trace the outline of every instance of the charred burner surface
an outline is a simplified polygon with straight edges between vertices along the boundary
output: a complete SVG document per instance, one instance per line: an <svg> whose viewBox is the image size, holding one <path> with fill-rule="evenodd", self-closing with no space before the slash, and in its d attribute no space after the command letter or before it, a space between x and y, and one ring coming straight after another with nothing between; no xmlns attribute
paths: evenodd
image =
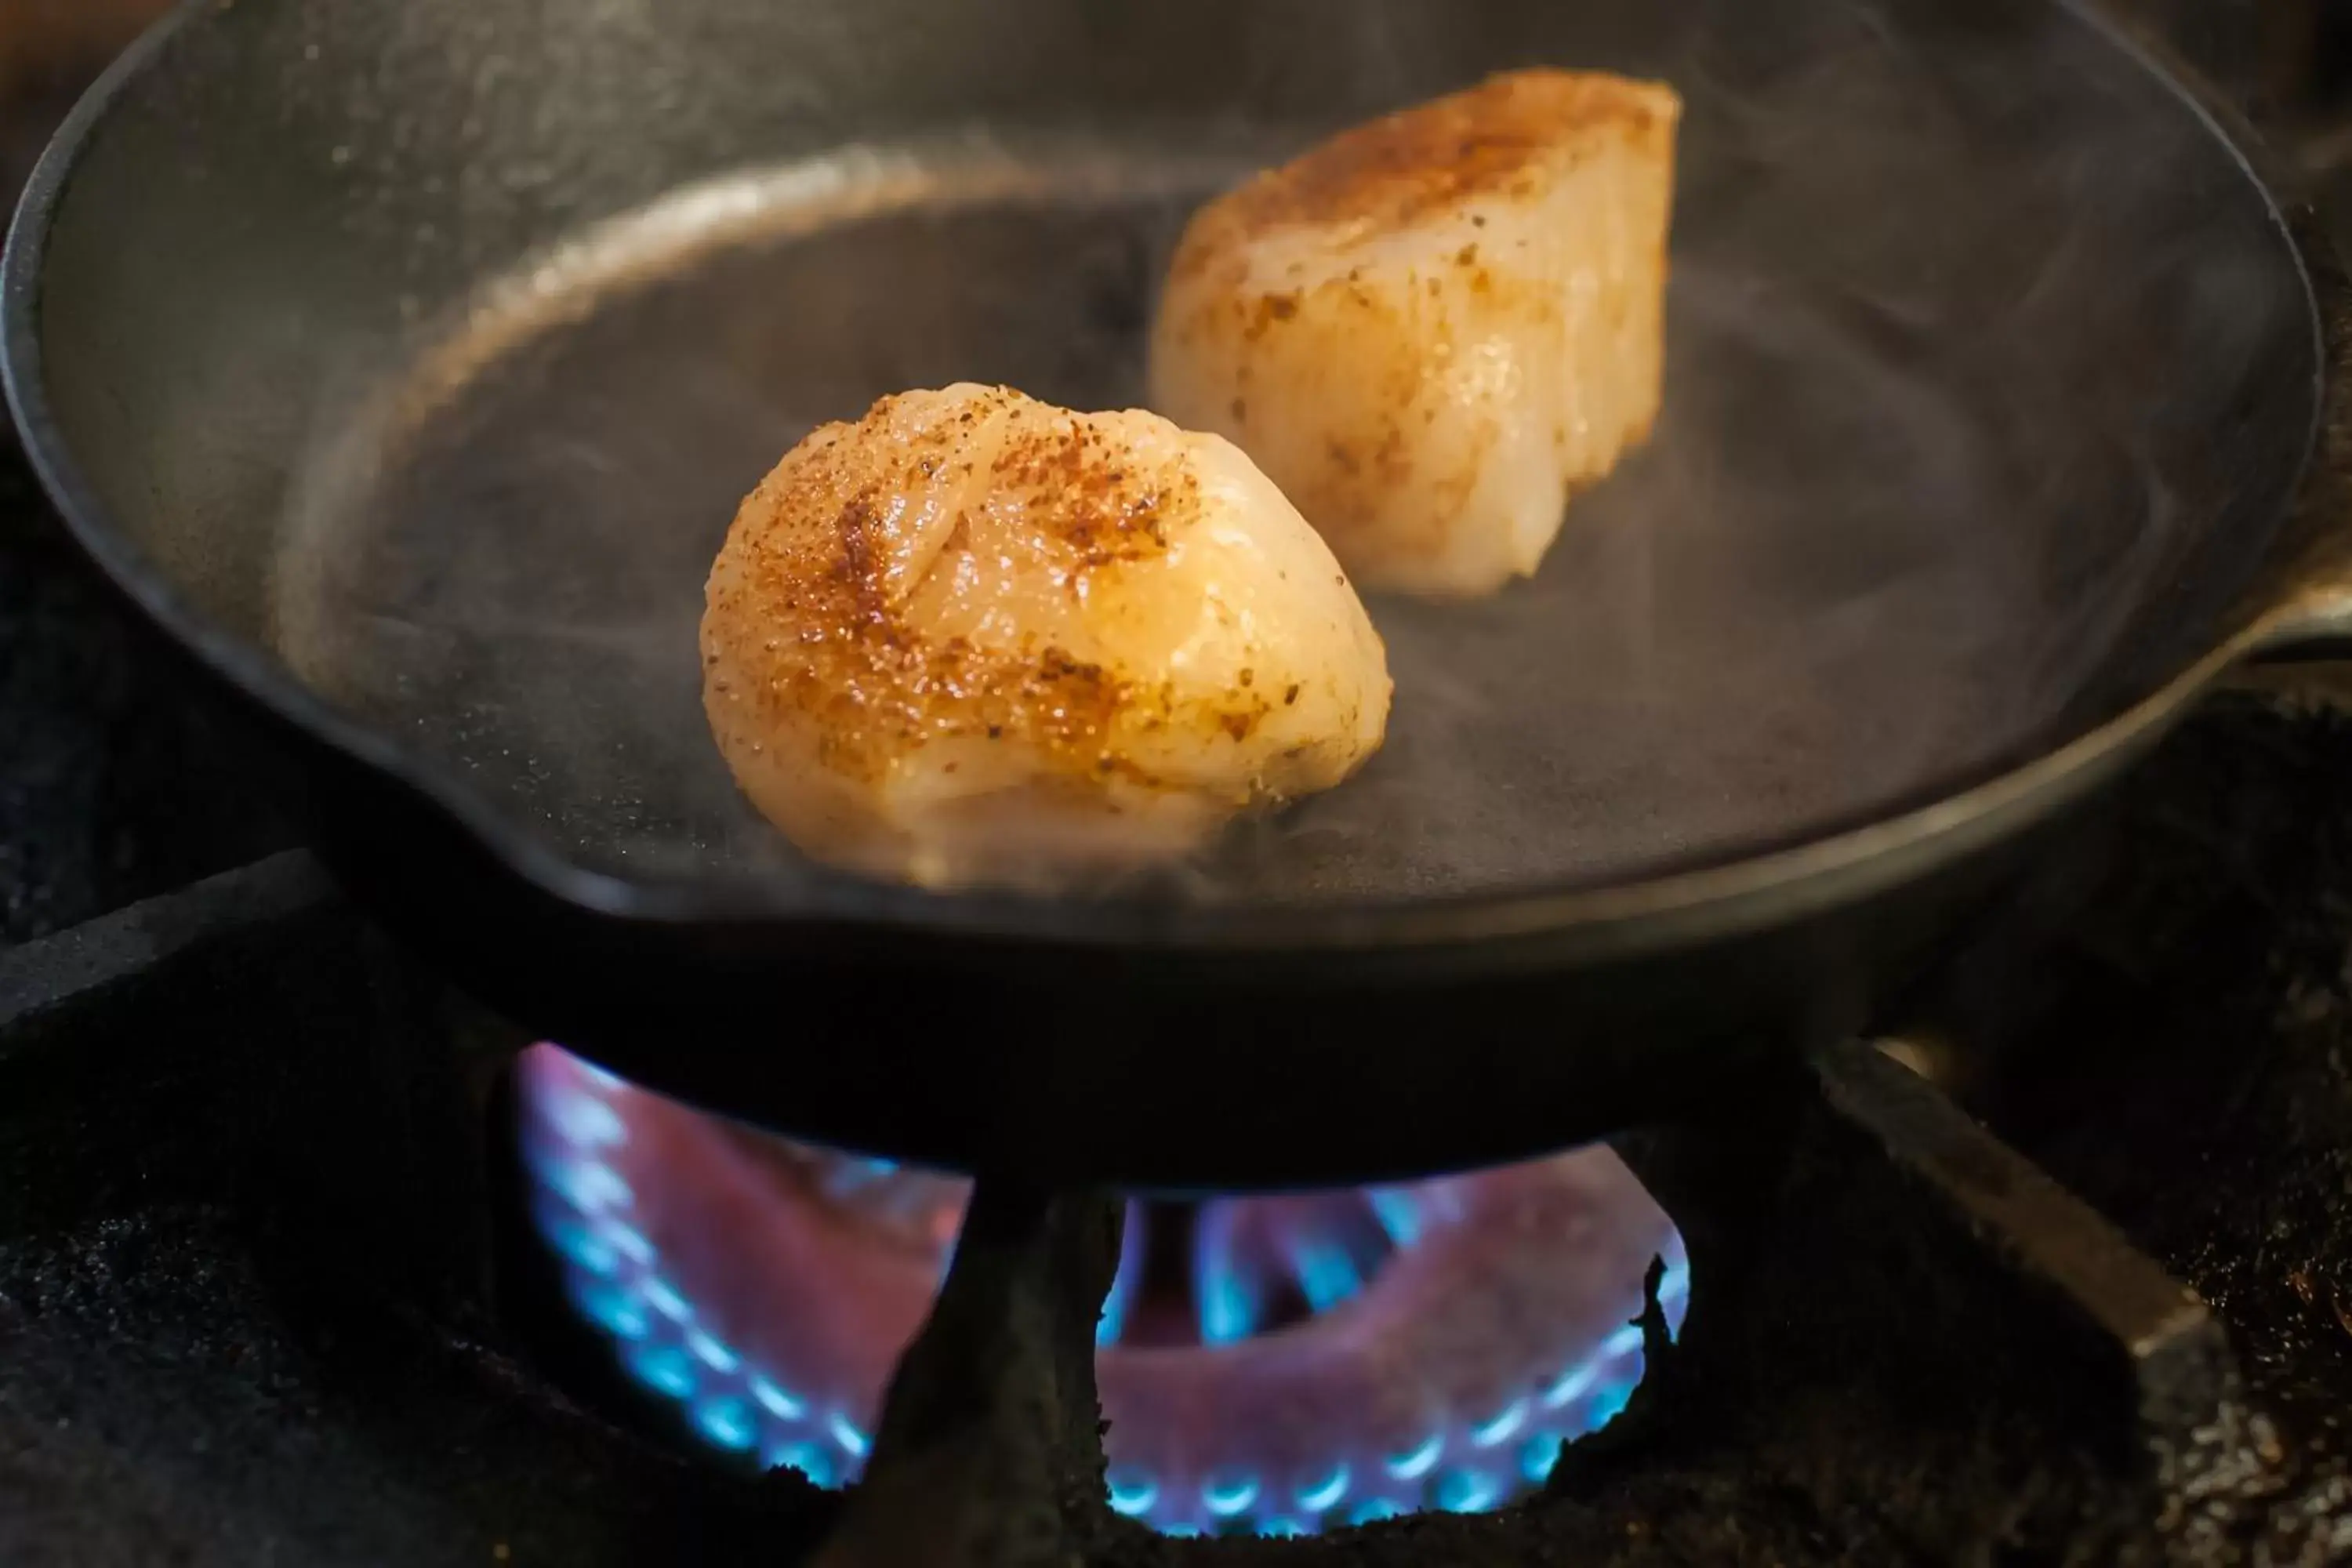
<svg viewBox="0 0 2352 1568"><path fill-rule="evenodd" d="M2352 1551L2352 986L2344 889L2352 886L2352 835L2345 832L2345 781L2352 778L2352 678L2334 669L2269 676L2187 731L2167 750L2162 790L2139 789L2096 826L2107 841L2104 878L2061 866L2033 892L2040 930L1979 953L1949 982L1994 1003L1959 1015L1968 1033L2011 1047L1956 1075L1956 1084L1990 1123L2200 1293L2228 1321L2252 1391L2278 1419L2274 1509L2315 1550Z"/></svg>

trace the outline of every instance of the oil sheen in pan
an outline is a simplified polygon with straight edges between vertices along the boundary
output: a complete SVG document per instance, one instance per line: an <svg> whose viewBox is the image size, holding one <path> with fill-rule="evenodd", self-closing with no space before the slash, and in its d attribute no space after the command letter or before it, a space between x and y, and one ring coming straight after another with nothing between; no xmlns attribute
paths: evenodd
<svg viewBox="0 0 2352 1568"><path fill-rule="evenodd" d="M702 721L695 639L704 574L741 495L805 431L900 388L983 379L1082 408L1136 403L1154 282L1191 207L1260 159L963 144L845 155L701 185L589 231L496 283L315 448L299 483L276 594L280 652L303 678L382 725L586 866L646 879L805 875L799 857L739 798ZM1952 370L1925 329L1747 258L1738 225L1681 215L1670 299L1666 408L1653 443L1584 499L1538 577L1467 607L1372 601L1398 685L1389 745L1350 784L1273 820L1245 826L1175 884L1183 896L1313 901L1436 895L1629 876L1669 859L1829 826L2000 756L2053 714L2113 637L2097 604L2074 603L2057 658L2046 631L2050 566L2044 529L1988 524L2023 507L2140 510L2136 464L2095 447L2063 455L2073 483L2016 494L2015 409L1995 363ZM2111 574L2117 605L2135 573Z"/></svg>

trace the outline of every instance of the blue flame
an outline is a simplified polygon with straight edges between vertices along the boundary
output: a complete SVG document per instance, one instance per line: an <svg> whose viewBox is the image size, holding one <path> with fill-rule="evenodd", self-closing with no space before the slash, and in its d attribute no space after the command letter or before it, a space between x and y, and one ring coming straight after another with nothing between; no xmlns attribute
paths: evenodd
<svg viewBox="0 0 2352 1568"><path fill-rule="evenodd" d="M900 1167L894 1162L870 1158L845 1157L829 1163L822 1185L828 1195L837 1198L845 1197L873 1185L897 1173Z"/></svg>
<svg viewBox="0 0 2352 1568"><path fill-rule="evenodd" d="M642 1386L677 1404L688 1429L714 1449L797 1469L820 1487L854 1481L871 1450L871 1436L844 1410L818 1406L781 1367L757 1365L705 1321L632 1215L636 1196L605 1155L627 1140L626 1121L599 1097L619 1081L592 1071L530 1101L539 1123L525 1150L536 1190L533 1212L581 1314L612 1338L624 1370ZM1229 1468L1179 1491L1134 1464L1114 1464L1108 1478L1110 1507L1171 1536L1215 1532L1297 1535L1338 1523L1363 1524L1429 1508L1472 1513L1498 1507L1548 1478L1564 1446L1620 1413L1642 1376L1642 1331L1628 1324L1583 1359L1545 1372L1500 1405L1437 1420L1414 1446L1356 1466L1339 1455L1293 1476ZM1200 1338L1205 1345L1227 1344L1260 1331L1269 1309L1264 1258L1244 1259L1236 1243L1235 1205L1210 1204L1200 1211L1193 1284ZM1360 1293L1370 1273L1364 1254L1339 1232L1285 1236L1274 1259L1318 1312ZM1459 1213L1459 1201L1438 1185L1366 1190L1360 1208L1393 1247L1410 1246ZM1098 1344L1118 1343L1140 1286L1144 1226L1131 1211L1126 1247L1097 1332ZM1659 1288L1670 1331L1679 1326L1689 1291L1688 1264L1675 1257ZM863 1190L894 1170L879 1161L845 1163L846 1190Z"/></svg>
<svg viewBox="0 0 2352 1568"><path fill-rule="evenodd" d="M1114 1510L1128 1518L1143 1518L1149 1515L1159 1500L1160 1489L1156 1480L1131 1467L1111 1467L1107 1479L1109 1503Z"/></svg>
<svg viewBox="0 0 2352 1568"><path fill-rule="evenodd" d="M1202 1486L1202 1503L1211 1514L1220 1519L1232 1519L1247 1511L1257 1501L1261 1488L1259 1480L1255 1475L1244 1473L1214 1476Z"/></svg>
<svg viewBox="0 0 2352 1568"><path fill-rule="evenodd" d="M803 1402L782 1389L763 1376L753 1374L748 1381L748 1386L755 1402L779 1422L796 1423L806 1415L806 1405Z"/></svg>
<svg viewBox="0 0 2352 1568"><path fill-rule="evenodd" d="M1447 1472L1434 1488L1434 1500L1437 1507L1450 1512L1469 1512L1485 1511L1496 1506L1505 1497L1505 1487L1493 1477L1482 1470L1466 1468Z"/></svg>
<svg viewBox="0 0 2352 1568"><path fill-rule="evenodd" d="M1212 1205L1202 1210L1198 1220L1192 1283L1200 1339L1204 1345L1230 1344L1252 1336L1261 1324L1264 1303L1255 1276L1242 1266L1233 1243L1236 1211L1231 1205Z"/></svg>
<svg viewBox="0 0 2352 1568"><path fill-rule="evenodd" d="M854 1471L845 1474L828 1451L816 1444L803 1441L786 1443L762 1449L762 1459L768 1468L790 1468L799 1471L810 1483L822 1488L830 1488L854 1479Z"/></svg>
<svg viewBox="0 0 2352 1568"><path fill-rule="evenodd" d="M1394 1246L1400 1249L1412 1247L1421 1237L1423 1218L1411 1193L1392 1187L1375 1187L1366 1190L1367 1200L1377 1220Z"/></svg>
<svg viewBox="0 0 2352 1568"><path fill-rule="evenodd" d="M575 1146L584 1148L621 1145L625 1142L626 1129L622 1117L608 1102L587 1093L574 1093L552 1098L540 1108L564 1139Z"/></svg>
<svg viewBox="0 0 2352 1568"><path fill-rule="evenodd" d="M625 1353L624 1362L630 1373L653 1391L684 1401L691 1397L697 1390L698 1379L691 1359L677 1345L642 1342Z"/></svg>
<svg viewBox="0 0 2352 1568"><path fill-rule="evenodd" d="M690 1326L685 1333L686 1349L698 1361L720 1374L730 1374L740 1368L742 1360L736 1352L705 1331Z"/></svg>
<svg viewBox="0 0 2352 1568"><path fill-rule="evenodd" d="M1524 1394L1489 1419L1472 1427L1470 1433L1472 1446L1480 1448L1490 1448L1507 1441L1525 1426L1529 1407L1529 1398Z"/></svg>
<svg viewBox="0 0 2352 1568"><path fill-rule="evenodd" d="M1295 1497L1300 1509L1310 1514L1321 1514L1335 1507L1346 1497L1352 1476L1349 1466L1340 1462L1324 1478L1302 1487Z"/></svg>
<svg viewBox="0 0 2352 1568"><path fill-rule="evenodd" d="M1400 1480L1417 1480L1433 1470L1444 1455L1446 1444L1446 1435L1440 1431L1432 1434L1415 1448L1390 1458L1386 1466L1389 1475Z"/></svg>
<svg viewBox="0 0 2352 1568"><path fill-rule="evenodd" d="M1297 1237L1291 1248L1291 1258L1299 1285L1310 1306L1318 1312L1328 1311L1357 1294L1362 1287L1363 1278L1354 1260L1338 1242L1316 1237Z"/></svg>
<svg viewBox="0 0 2352 1568"><path fill-rule="evenodd" d="M658 1275L647 1274L640 1281L640 1292L644 1300L660 1315L678 1324L688 1323L696 1314L694 1306L678 1288Z"/></svg>
<svg viewBox="0 0 2352 1568"><path fill-rule="evenodd" d="M756 1445L759 1435L758 1424L750 1407L742 1399L721 1395L698 1404L692 1411L692 1419L698 1432L721 1448L735 1452L747 1451Z"/></svg>
<svg viewBox="0 0 2352 1568"><path fill-rule="evenodd" d="M534 1211L541 1229L563 1264L567 1293L584 1317L614 1339L623 1370L643 1388L678 1404L689 1427L702 1440L725 1452L760 1454L765 1465L797 1468L820 1486L852 1478L870 1448L870 1438L843 1412L818 1415L774 1369L758 1368L701 1321L696 1305L668 1277L658 1251L625 1214L635 1199L626 1182L604 1163L601 1152L626 1136L618 1112L602 1118L584 1109L594 1097L574 1089L549 1098L559 1110L536 1105L551 1137L534 1141L525 1162L539 1187Z"/></svg>
<svg viewBox="0 0 2352 1568"><path fill-rule="evenodd" d="M1146 1232L1140 1204L1130 1204L1127 1209L1119 1259L1112 1286L1106 1297L1096 1329L1097 1347L1118 1344L1125 1331L1128 1317L1140 1287L1146 1258L1145 1239Z"/></svg>
<svg viewBox="0 0 2352 1568"><path fill-rule="evenodd" d="M575 1279L572 1292L575 1301L588 1318L622 1341L634 1341L645 1336L652 1321L642 1302L625 1290L593 1282L583 1284Z"/></svg>
<svg viewBox="0 0 2352 1568"><path fill-rule="evenodd" d="M827 1417L827 1429L844 1452L856 1460L862 1461L870 1454L872 1439L843 1413L835 1412Z"/></svg>
<svg viewBox="0 0 2352 1568"><path fill-rule="evenodd" d="M579 1221L566 1216L541 1220L541 1231L548 1240L564 1258L584 1272L600 1278L610 1279L619 1271L622 1260L619 1248Z"/></svg>

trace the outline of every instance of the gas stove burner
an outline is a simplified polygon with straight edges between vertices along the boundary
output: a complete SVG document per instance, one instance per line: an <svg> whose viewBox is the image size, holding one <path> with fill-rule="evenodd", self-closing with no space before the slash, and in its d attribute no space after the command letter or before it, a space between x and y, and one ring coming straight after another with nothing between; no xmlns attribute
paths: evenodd
<svg viewBox="0 0 2352 1568"><path fill-rule="evenodd" d="M1561 1446L1613 1418L1641 1376L1641 1279L1654 1256L1667 1260L1663 1302L1679 1325L1689 1271L1673 1226L1612 1153L1594 1149L1476 1174L1343 1192L1130 1205L1121 1263L1097 1331L1112 1506L1165 1533L1292 1534L1433 1508L1471 1512L1499 1507L1547 1476ZM523 1143L539 1229L560 1258L570 1300L612 1341L628 1375L677 1406L701 1443L748 1463L791 1466L824 1486L856 1479L891 1368L921 1323L950 1258L968 1187L961 1181L769 1139L642 1091L550 1045L528 1053L520 1070Z"/></svg>

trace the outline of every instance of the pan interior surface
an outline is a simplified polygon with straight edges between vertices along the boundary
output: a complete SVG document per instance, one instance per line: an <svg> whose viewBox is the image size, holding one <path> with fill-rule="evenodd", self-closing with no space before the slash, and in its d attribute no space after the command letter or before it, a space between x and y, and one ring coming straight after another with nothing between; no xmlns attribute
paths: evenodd
<svg viewBox="0 0 2352 1568"><path fill-rule="evenodd" d="M930 43L787 35L802 7L677 6L663 69L707 70L692 134L604 121L507 128L534 74L625 47L625 7L583 6L564 30L493 0L514 70L473 141L402 149L344 93L315 90L278 144L234 135L196 160L215 202L167 201L200 274L244 255L253 267L204 300L211 322L123 321L144 267L132 149L189 112L213 39L189 37L75 175L53 247L89 262L53 286L43 324L60 428L150 563L214 623L576 865L646 882L798 882L812 868L740 799L702 722L696 640L702 581L740 498L807 430L904 387L994 380L1081 408L1135 405L1156 278L1196 203L1339 124L1531 59L1625 69L1670 80L1688 101L1669 300L1666 403L1654 440L1577 504L1538 576L1466 606L1371 600L1398 686L1388 746L1346 787L1236 833L1151 896L1307 904L1381 902L1613 882L1822 835L1963 787L2121 708L2204 648L2294 489L2316 401L2308 284L2263 191L2186 100L2079 15L2039 5L1208 5L1145 22L1076 4L1020 4L1011 40L971 34L966 72L923 75ZM284 3L202 22L282 61L360 60L370 28L419 36L354 5ZM404 58L377 85L400 114L447 118L486 90L446 60ZM737 87L741 48L764 47L815 96L794 114Z"/></svg>

